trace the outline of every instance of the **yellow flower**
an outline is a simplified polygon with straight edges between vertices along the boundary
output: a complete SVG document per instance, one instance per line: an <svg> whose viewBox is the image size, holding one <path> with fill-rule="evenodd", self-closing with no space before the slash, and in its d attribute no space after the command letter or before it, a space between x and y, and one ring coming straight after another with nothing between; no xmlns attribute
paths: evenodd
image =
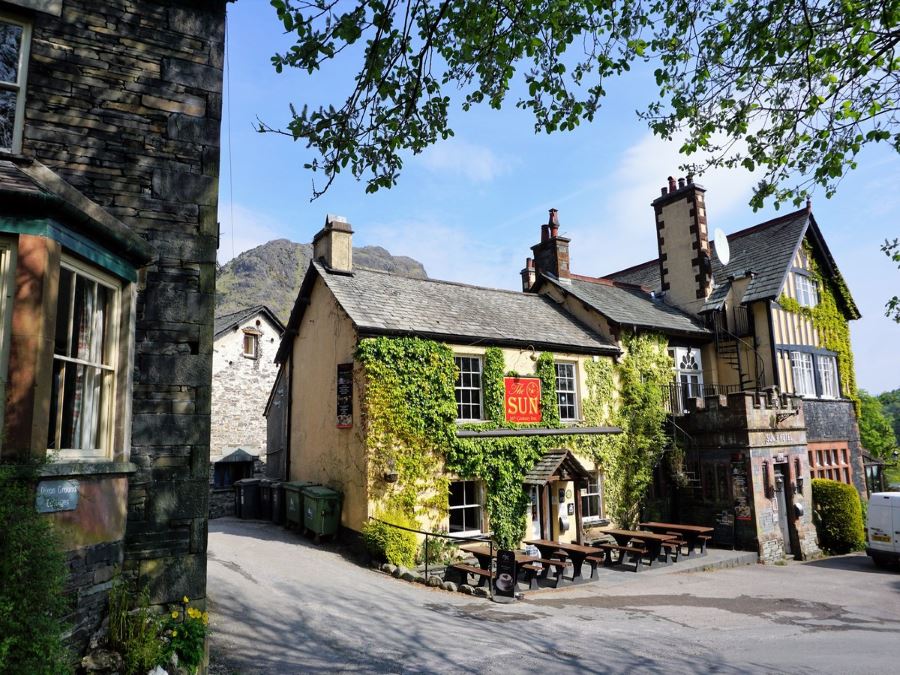
<svg viewBox="0 0 900 675"><path fill-rule="evenodd" d="M187 611L188 615L191 619L195 619L199 618L201 614L200 610L190 607Z"/></svg>
<svg viewBox="0 0 900 675"><path fill-rule="evenodd" d="M173 631L172 635L173 637L177 637L177 631Z"/></svg>
<svg viewBox="0 0 900 675"><path fill-rule="evenodd" d="M188 604L190 601L187 595L183 597L183 602L184 604Z"/></svg>
<svg viewBox="0 0 900 675"><path fill-rule="evenodd" d="M208 625L209 618L208 616L208 612L204 611L202 614L202 620L204 624L204 625Z"/></svg>
<svg viewBox="0 0 900 675"><path fill-rule="evenodd" d="M179 612L178 611L174 611L171 613L171 617L174 619L178 618L179 614Z"/></svg>

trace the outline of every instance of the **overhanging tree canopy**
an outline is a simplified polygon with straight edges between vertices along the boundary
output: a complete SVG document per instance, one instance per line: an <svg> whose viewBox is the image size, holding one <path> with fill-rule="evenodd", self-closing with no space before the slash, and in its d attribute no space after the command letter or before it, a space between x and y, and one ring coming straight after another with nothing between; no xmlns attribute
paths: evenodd
<svg viewBox="0 0 900 675"><path fill-rule="evenodd" d="M900 35L900 2L833 0L690 0L686 2L622 0L498 0L490 3L461 0L271 0L286 31L296 34L296 45L272 58L275 68L295 67L312 72L340 56L357 59L352 90L342 104L293 111L286 130L260 124L260 131L279 131L307 141L316 155L306 166L324 173L325 183L314 190L314 197L323 194L340 171L348 168L371 192L396 184L404 150L417 152L454 133L450 124L451 94L458 96L464 110L483 102L500 109L519 80L524 86L514 104L534 112L536 131L568 130L593 119L606 93L605 83L640 61L654 65L659 95L640 115L660 138L682 138L681 152L702 158L684 168L700 174L707 167L740 166L763 173L751 203L758 208L765 199L801 201L813 185L822 185L830 195L865 145L885 141L900 151L898 59L895 52Z"/></svg>

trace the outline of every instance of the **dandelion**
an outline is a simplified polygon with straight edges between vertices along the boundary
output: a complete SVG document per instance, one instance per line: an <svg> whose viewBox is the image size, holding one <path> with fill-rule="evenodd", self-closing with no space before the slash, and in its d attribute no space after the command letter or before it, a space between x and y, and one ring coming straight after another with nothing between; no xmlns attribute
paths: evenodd
<svg viewBox="0 0 900 675"><path fill-rule="evenodd" d="M186 611L188 611L188 615L191 619L195 619L200 618L201 614L200 610L194 608L190 608Z"/></svg>
<svg viewBox="0 0 900 675"><path fill-rule="evenodd" d="M208 612L204 611L202 614L202 620L204 624L204 625L208 625L209 618L208 616Z"/></svg>
<svg viewBox="0 0 900 675"><path fill-rule="evenodd" d="M183 599L183 603L187 605L190 601L188 597L189 596L184 596Z"/></svg>
<svg viewBox="0 0 900 675"><path fill-rule="evenodd" d="M171 616L173 619L177 619L179 615L178 611L172 611Z"/></svg>

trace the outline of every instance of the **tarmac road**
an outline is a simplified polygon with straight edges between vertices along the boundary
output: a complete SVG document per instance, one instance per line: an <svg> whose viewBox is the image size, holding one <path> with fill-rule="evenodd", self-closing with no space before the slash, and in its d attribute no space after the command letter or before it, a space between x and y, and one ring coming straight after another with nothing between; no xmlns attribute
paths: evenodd
<svg viewBox="0 0 900 675"><path fill-rule="evenodd" d="M751 566L706 572L617 574L614 583L601 582L528 594L526 600L510 606L403 582L352 563L330 547L318 547L276 525L227 518L209 521L208 585L211 621L211 672L218 674L348 672L527 673L682 673L893 673L900 672L900 570L878 571L863 554L781 566Z"/></svg>

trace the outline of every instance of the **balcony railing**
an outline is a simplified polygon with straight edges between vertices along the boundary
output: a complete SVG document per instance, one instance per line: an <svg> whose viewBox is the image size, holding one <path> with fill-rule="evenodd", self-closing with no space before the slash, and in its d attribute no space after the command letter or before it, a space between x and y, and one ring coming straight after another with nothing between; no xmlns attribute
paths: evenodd
<svg viewBox="0 0 900 675"><path fill-rule="evenodd" d="M722 310L709 314L708 327L713 330L719 340L726 340L745 337L753 335L752 317L748 307L738 305L726 310Z"/></svg>
<svg viewBox="0 0 900 675"><path fill-rule="evenodd" d="M674 416L684 415L687 411L687 404L690 399L710 396L725 395L737 392L741 390L738 385L732 385L673 383L666 386L667 392L667 412Z"/></svg>

